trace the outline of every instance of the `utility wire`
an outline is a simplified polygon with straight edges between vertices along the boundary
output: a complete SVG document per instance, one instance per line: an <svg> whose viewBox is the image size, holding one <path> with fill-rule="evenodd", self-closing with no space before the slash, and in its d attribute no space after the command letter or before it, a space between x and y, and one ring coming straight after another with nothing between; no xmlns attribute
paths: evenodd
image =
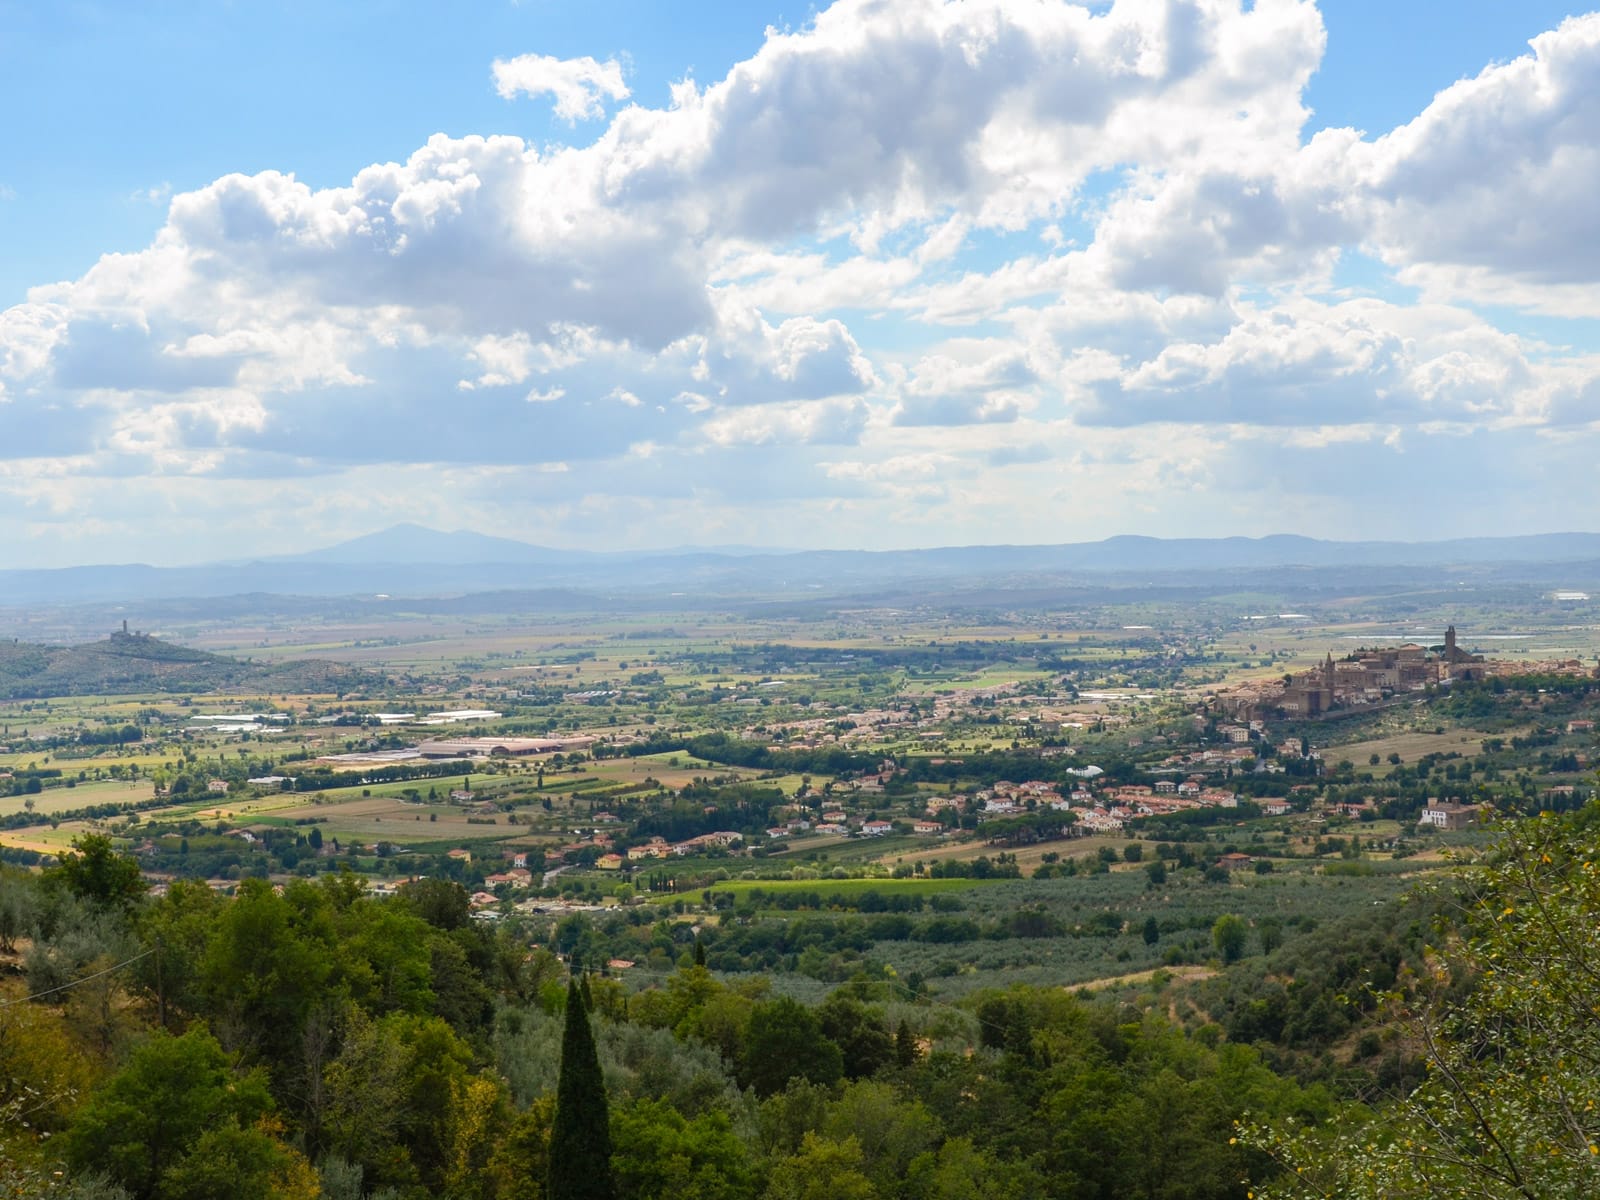
<svg viewBox="0 0 1600 1200"><path fill-rule="evenodd" d="M123 962L115 964L82 978L30 995L11 1000L0 1002L0 1009L30 1001L78 986L115 971L119 970L155 953L155 948L143 952Z"/></svg>

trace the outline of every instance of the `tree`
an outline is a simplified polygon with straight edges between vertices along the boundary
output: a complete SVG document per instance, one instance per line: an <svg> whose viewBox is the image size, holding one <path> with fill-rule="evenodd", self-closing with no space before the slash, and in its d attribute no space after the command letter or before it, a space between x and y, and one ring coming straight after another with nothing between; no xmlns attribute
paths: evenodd
<svg viewBox="0 0 1600 1200"><path fill-rule="evenodd" d="M59 881L73 894L101 908L131 909L143 897L147 889L136 860L129 856L116 853L109 838L94 833L72 840L76 852L63 854L57 867L48 876Z"/></svg>
<svg viewBox="0 0 1600 1200"><path fill-rule="evenodd" d="M763 1098L782 1090L791 1078L799 1077L813 1083L834 1084L841 1078L844 1068L843 1056L838 1045L824 1035L818 1017L792 998L780 997L753 1008L739 1073L741 1083L754 1087Z"/></svg>
<svg viewBox="0 0 1600 1200"><path fill-rule="evenodd" d="M713 1111L687 1119L664 1100L639 1100L619 1110L615 1123L616 1145L615 1169L621 1192L632 1200L661 1200L690 1196L708 1200L741 1200L752 1193L756 1173L747 1148L733 1130L727 1114Z"/></svg>
<svg viewBox="0 0 1600 1200"><path fill-rule="evenodd" d="M1154 915L1150 915L1145 919L1142 929L1142 938L1147 945L1154 946L1160 939L1159 923Z"/></svg>
<svg viewBox="0 0 1600 1200"><path fill-rule="evenodd" d="M1278 918L1272 917L1263 918L1258 924L1257 933L1263 953L1270 954L1281 945L1283 940L1282 923Z"/></svg>
<svg viewBox="0 0 1600 1200"><path fill-rule="evenodd" d="M450 880L438 878L424 878L407 884L401 891L401 896L414 913L436 928L447 931L468 927L471 922L470 895L462 885Z"/></svg>
<svg viewBox="0 0 1600 1200"><path fill-rule="evenodd" d="M862 1169L864 1162L860 1145L853 1136L840 1142L822 1139L813 1133L806 1133L799 1153L781 1161L773 1168L765 1200L874 1200L879 1194Z"/></svg>
<svg viewBox="0 0 1600 1200"><path fill-rule="evenodd" d="M884 1195L891 1194L906 1176L910 1161L937 1145L941 1132L938 1122L919 1099L904 1100L892 1085L875 1081L860 1081L847 1086L831 1108L821 1133L837 1142L852 1138L860 1147L862 1158L861 1170Z"/></svg>
<svg viewBox="0 0 1600 1200"><path fill-rule="evenodd" d="M1029 1166L1002 1161L976 1147L965 1137L949 1139L941 1145L937 1153L922 1154L909 1165L905 1193L923 1200L1016 1200L1045 1193L1044 1182Z"/></svg>
<svg viewBox="0 0 1600 1200"><path fill-rule="evenodd" d="M1225 963L1232 963L1241 957L1248 937L1248 927L1243 919L1234 914L1225 914L1217 919L1212 928L1212 940Z"/></svg>
<svg viewBox="0 0 1600 1200"><path fill-rule="evenodd" d="M375 1023L353 1005L347 1013L341 1051L324 1071L325 1111L320 1114L324 1145L372 1175L390 1175L404 1154L399 1148L402 1132L405 1085L411 1058L390 1023Z"/></svg>
<svg viewBox="0 0 1600 1200"><path fill-rule="evenodd" d="M0 868L0 953L9 954L15 952L17 939L28 935L32 930L35 917L36 899L32 883L25 874Z"/></svg>
<svg viewBox="0 0 1600 1200"><path fill-rule="evenodd" d="M224 1195L233 1200L314 1200L322 1194L315 1170L304 1156L274 1136L280 1130L269 1119L246 1129L235 1121L202 1134L188 1154L163 1174L160 1189L161 1200L207 1200Z"/></svg>
<svg viewBox="0 0 1600 1200"><path fill-rule="evenodd" d="M220 911L200 965L199 989L210 1007L216 1027L233 1047L249 1045L276 1063L288 1063L296 1054L309 1011L327 1001L342 955L325 891L297 880L279 897L265 879L244 879L235 898Z"/></svg>
<svg viewBox="0 0 1600 1200"><path fill-rule="evenodd" d="M880 1016L855 999L839 991L830 996L817 1011L823 1034L840 1048L846 1076L852 1079L861 1079L871 1076L894 1060L894 1047L891 1037Z"/></svg>
<svg viewBox="0 0 1600 1200"><path fill-rule="evenodd" d="M907 1021L902 1019L897 1028L895 1038L895 1057L897 1065L903 1068L912 1067L920 1057L919 1047Z"/></svg>
<svg viewBox="0 0 1600 1200"><path fill-rule="evenodd" d="M561 1061L550 1141L546 1195L552 1200L614 1200L617 1194L612 1171L609 1106L589 1016L576 978L569 980Z"/></svg>
<svg viewBox="0 0 1600 1200"><path fill-rule="evenodd" d="M1256 1196L1285 1200L1336 1195L1362 1200L1396 1197L1471 1196L1487 1200L1600 1195L1600 1113L1593 1098L1600 1093L1600 1024L1594 1018L1600 957L1594 914L1600 911L1600 867L1594 852L1600 805L1592 801L1580 813L1517 820L1506 827L1494 853L1470 875L1461 898L1461 922L1434 956L1435 968L1416 990L1388 995L1397 1020L1423 1052L1428 1068L1422 1083L1399 1102L1369 1114L1353 1111L1326 1129L1246 1125L1241 1138L1289 1169L1257 1190ZM1474 986L1464 999L1452 1000L1452 992L1469 979Z"/></svg>
<svg viewBox="0 0 1600 1200"><path fill-rule="evenodd" d="M272 1106L261 1072L241 1077L234 1073L221 1046L207 1031L196 1030L176 1038L160 1032L133 1052L127 1065L92 1097L66 1136L67 1159L78 1167L108 1172L116 1181L139 1197L152 1196L166 1171L182 1159L206 1132L234 1122L251 1124Z"/></svg>
<svg viewBox="0 0 1600 1200"><path fill-rule="evenodd" d="M555 1099L547 1093L535 1098L528 1109L515 1115L494 1150L485 1172L498 1200L543 1200L549 1171L550 1134Z"/></svg>

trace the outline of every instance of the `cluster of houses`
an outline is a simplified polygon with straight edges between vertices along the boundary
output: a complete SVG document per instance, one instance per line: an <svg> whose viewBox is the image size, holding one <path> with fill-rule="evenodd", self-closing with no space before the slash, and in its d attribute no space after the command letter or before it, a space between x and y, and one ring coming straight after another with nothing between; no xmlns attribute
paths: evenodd
<svg viewBox="0 0 1600 1200"><path fill-rule="evenodd" d="M1037 780L1023 783L1000 782L976 794L972 800L986 817L1007 817L1041 807L1076 813L1076 828L1088 833L1121 833L1127 822L1142 817L1204 807L1236 808L1239 799L1233 792L1207 786L1199 776L1180 781L1163 779L1152 785L1115 785L1092 791L1087 783L1075 788L1064 797L1054 785ZM1281 801L1281 812L1290 811L1288 801Z"/></svg>
<svg viewBox="0 0 1600 1200"><path fill-rule="evenodd" d="M772 827L766 830L767 838L776 840L812 833L820 835L870 837L883 837L896 831L895 822L881 818L864 818L836 808L823 810L818 821L813 822L809 814L802 815L806 810L798 810L782 825ZM946 832L946 827L937 820L916 820L911 823L912 831L918 835L936 836Z"/></svg>
<svg viewBox="0 0 1600 1200"><path fill-rule="evenodd" d="M824 716L812 716L785 722L745 726L741 735L753 741L779 734L788 748L799 749L880 744L886 733L915 731L925 743L949 737L948 723L970 716L974 704L985 705L985 712L1001 711L1039 731L1052 734L1085 729L1103 730L1128 724L1128 716L1115 712L1116 706L1151 698L1144 694L1113 692L1082 693L1071 700L1065 696L1020 694L1016 682L986 687L957 689L915 702L905 701L886 707L857 710L837 710ZM1041 751L1050 755L1072 752L1059 746ZM734 703L760 703L749 697ZM779 680L757 686L779 686Z"/></svg>
<svg viewBox="0 0 1600 1200"><path fill-rule="evenodd" d="M606 853L596 860L596 868L603 870L620 870L624 863L703 854L714 849L731 849L743 842L743 835L733 831L716 831L674 843L660 837L652 837L646 842L629 848L623 853Z"/></svg>

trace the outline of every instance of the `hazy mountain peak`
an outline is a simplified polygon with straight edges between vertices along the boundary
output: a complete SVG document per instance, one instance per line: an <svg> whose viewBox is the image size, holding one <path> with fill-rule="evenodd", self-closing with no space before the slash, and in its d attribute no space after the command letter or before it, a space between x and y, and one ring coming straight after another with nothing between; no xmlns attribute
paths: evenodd
<svg viewBox="0 0 1600 1200"><path fill-rule="evenodd" d="M366 565L419 563L448 564L553 562L583 556L584 552L556 550L509 538L487 535L467 530L445 532L414 523L401 523L380 531L350 539L325 548L284 557L278 561L299 562L323 562Z"/></svg>

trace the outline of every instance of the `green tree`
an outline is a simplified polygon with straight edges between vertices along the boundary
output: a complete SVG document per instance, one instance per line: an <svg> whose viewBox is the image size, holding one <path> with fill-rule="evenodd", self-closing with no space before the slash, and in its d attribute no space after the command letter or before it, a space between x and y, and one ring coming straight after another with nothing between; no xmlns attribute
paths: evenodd
<svg viewBox="0 0 1600 1200"><path fill-rule="evenodd" d="M529 1108L515 1115L494 1149L485 1173L497 1200L543 1200L548 1173L551 1126L554 1110L554 1097L546 1093L533 1101Z"/></svg>
<svg viewBox="0 0 1600 1200"><path fill-rule="evenodd" d="M1600 863L1595 852L1600 806L1592 801L1581 813L1515 820L1506 827L1494 853L1472 870L1465 890L1462 921L1437 954L1434 975L1413 992L1390 995L1396 1016L1425 1055L1428 1067L1422 1083L1397 1103L1373 1111L1355 1110L1323 1128L1247 1125L1243 1140L1270 1154L1288 1169L1256 1190L1257 1197L1286 1200L1335 1195L1361 1200L1437 1196L1527 1199L1600 1195L1600 1023L1595 1020L1600 941L1594 934L1600 906ZM1474 984L1462 1000L1451 997L1465 979Z"/></svg>
<svg viewBox="0 0 1600 1200"><path fill-rule="evenodd" d="M619 1192L633 1200L675 1200L690 1196L701 1200L742 1200L752 1194L756 1176L746 1146L734 1133L727 1115L715 1111L687 1119L664 1101L642 1100L618 1109L613 1121L615 1148L614 1164Z"/></svg>
<svg viewBox="0 0 1600 1200"><path fill-rule="evenodd" d="M17 939L28 935L33 931L37 901L33 883L25 873L0 867L0 953L11 954L15 952Z"/></svg>
<svg viewBox="0 0 1600 1200"><path fill-rule="evenodd" d="M1046 1194L1044 1182L1030 1166L1003 1161L975 1147L970 1139L962 1137L946 1140L935 1153L926 1153L913 1160L908 1170L904 1194L923 1200L1021 1200Z"/></svg>
<svg viewBox="0 0 1600 1200"><path fill-rule="evenodd" d="M142 944L156 952L140 960L133 968L135 978L157 1002L157 1018L180 1029L185 1016L198 1015L205 1007L200 974L208 943L225 902L202 880L174 880L166 895L146 906L139 915L137 928Z"/></svg>
<svg viewBox="0 0 1600 1200"><path fill-rule="evenodd" d="M753 1087L763 1098L782 1090L791 1078L802 1078L813 1083L832 1084L840 1080L844 1070L843 1056L838 1045L824 1035L818 1017L792 998L780 997L754 1007L752 1011L739 1072L741 1084Z"/></svg>
<svg viewBox="0 0 1600 1200"><path fill-rule="evenodd" d="M571 979L568 987L562 1054L551 1133L546 1195L552 1200L615 1200L617 1193L612 1169L609 1107L590 1019L576 979Z"/></svg>
<svg viewBox="0 0 1600 1200"><path fill-rule="evenodd" d="M232 1047L248 1047L277 1063L289 1063L298 1052L308 1013L328 999L342 956L330 898L320 889L300 881L290 885L280 897L265 879L243 880L235 898L221 910L200 967L200 984L217 1027Z"/></svg>
<svg viewBox="0 0 1600 1200"><path fill-rule="evenodd" d="M918 1061L920 1054L917 1042L906 1020L902 1019L897 1028L895 1038L895 1057L897 1065L903 1068L911 1067Z"/></svg>
<svg viewBox="0 0 1600 1200"><path fill-rule="evenodd" d="M1283 943L1283 929L1281 921L1274 917L1263 918L1258 924L1257 933L1263 952L1269 954L1275 950Z"/></svg>
<svg viewBox="0 0 1600 1200"><path fill-rule="evenodd" d="M357 1001L374 1013L397 1011L420 1013L430 1010L435 999L431 986L430 935L433 931L398 905L366 902L352 905L339 924L345 987Z"/></svg>
<svg viewBox="0 0 1600 1200"><path fill-rule="evenodd" d="M195 1030L175 1038L161 1031L133 1052L126 1066L92 1097L66 1136L67 1161L82 1169L104 1171L138 1197L154 1196L164 1173L183 1158L208 1130L221 1128L231 1121L249 1125L272 1107L264 1076L259 1072L241 1076L235 1072L221 1046L207 1031Z"/></svg>
<svg viewBox="0 0 1600 1200"><path fill-rule="evenodd" d="M273 1135L278 1131L271 1121L243 1128L235 1120L201 1135L187 1154L163 1174L159 1188L160 1200L210 1200L225 1196L232 1200L314 1200L322 1193L313 1167L303 1156Z"/></svg>
<svg viewBox="0 0 1600 1200"><path fill-rule="evenodd" d="M467 927L471 924L469 892L460 884L448 879L430 877L406 884L399 893L415 914L437 929L448 931Z"/></svg>
<svg viewBox="0 0 1600 1200"><path fill-rule="evenodd" d="M60 882L73 894L98 907L130 909L142 899L147 889L136 860L130 856L117 853L110 839L100 834L89 834L73 840L74 853L69 852L62 855L58 866L47 873L47 878Z"/></svg>
<svg viewBox="0 0 1600 1200"><path fill-rule="evenodd" d="M821 1132L838 1143L852 1137L860 1147L862 1158L861 1170L881 1193L891 1193L906 1176L911 1161L937 1144L941 1133L939 1123L920 1101L903 1099L892 1086L881 1082L865 1080L848 1085L831 1109Z"/></svg>
<svg viewBox="0 0 1600 1200"><path fill-rule="evenodd" d="M1233 914L1225 914L1217 919L1212 928L1212 937L1213 943L1225 963L1235 962L1241 957L1248 937L1248 926L1242 918Z"/></svg>
<svg viewBox="0 0 1600 1200"><path fill-rule="evenodd" d="M879 1193L863 1171L864 1160L860 1144L852 1137L840 1142L823 1139L812 1133L807 1133L798 1153L780 1161L773 1169L765 1195L766 1200L875 1200Z"/></svg>
<svg viewBox="0 0 1600 1200"><path fill-rule="evenodd" d="M881 1016L857 1000L840 991L832 994L816 1011L824 1035L839 1046L846 1076L852 1079L862 1079L871 1076L894 1061L894 1044Z"/></svg>
<svg viewBox="0 0 1600 1200"><path fill-rule="evenodd" d="M411 1057L390 1023L376 1023L352 1005L346 1016L342 1049L323 1074L323 1110L317 1114L327 1148L361 1167L368 1176L390 1179L404 1172L400 1162L410 1163L400 1145L403 1129L406 1083Z"/></svg>

